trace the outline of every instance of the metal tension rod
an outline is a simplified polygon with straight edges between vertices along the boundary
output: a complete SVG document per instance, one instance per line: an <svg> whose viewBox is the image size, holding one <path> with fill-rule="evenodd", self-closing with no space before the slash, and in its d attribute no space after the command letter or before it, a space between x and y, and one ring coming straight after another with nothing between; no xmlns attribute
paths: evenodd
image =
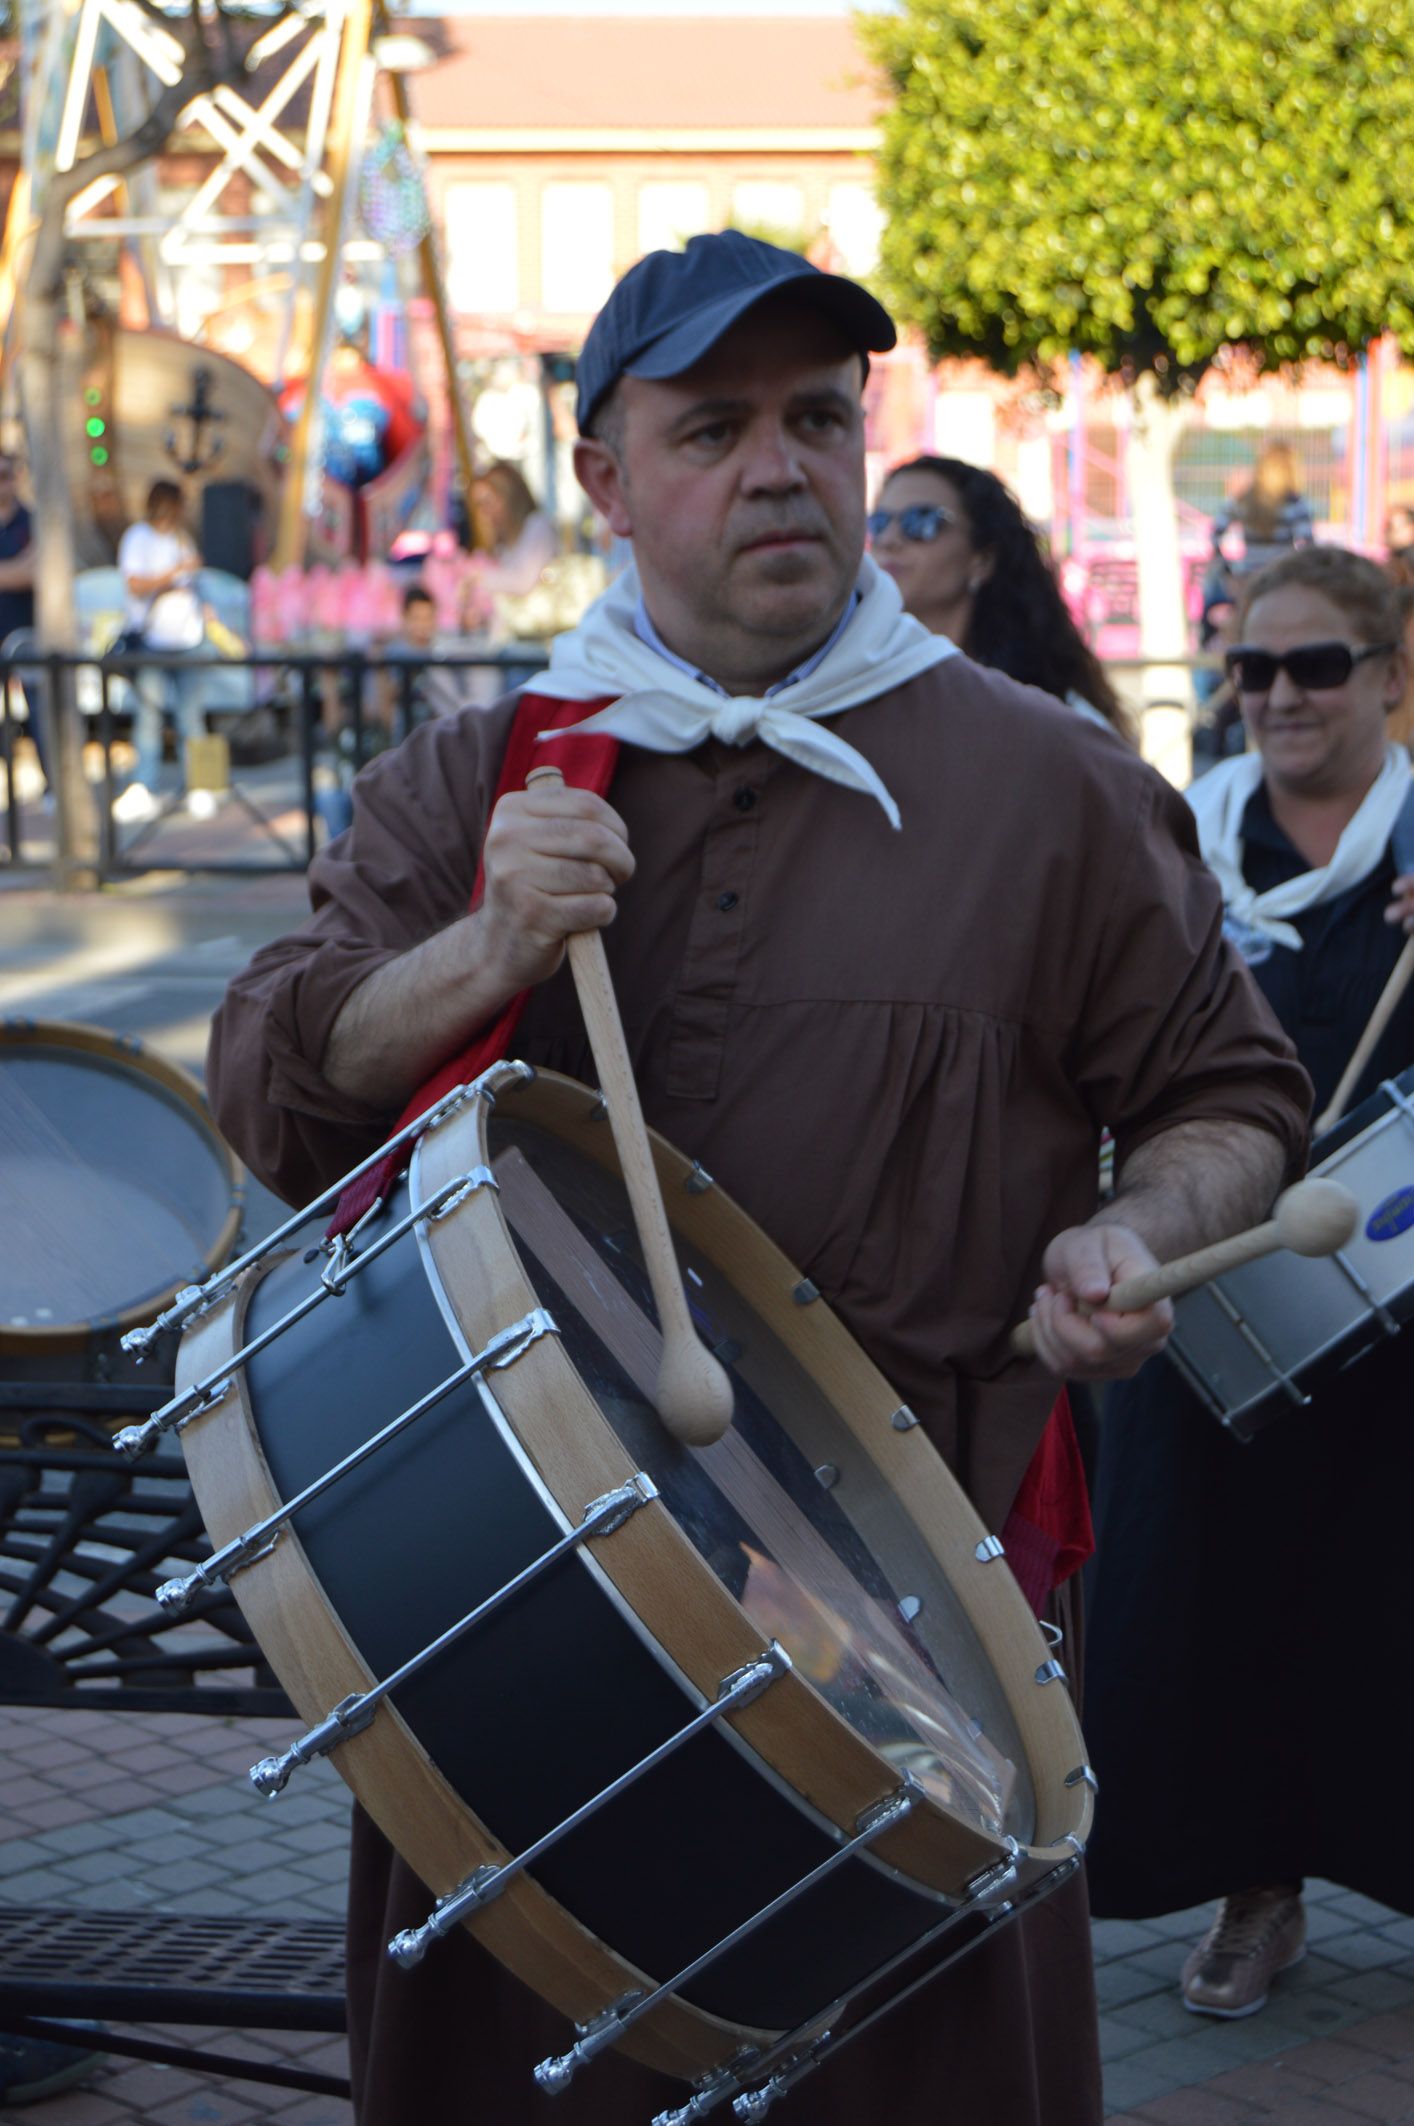
<svg viewBox="0 0 1414 2126"><path fill-rule="evenodd" d="M421 1961L431 1943L451 1931L461 1919L484 1906L502 1891L511 1880L541 1859L551 1848L722 1716L751 1702L791 1667L789 1655L773 1640L762 1657L725 1677L716 1698L682 1727L543 1836L506 1863L479 1867L457 1888L438 1900L429 1919L420 1927L400 1932L389 1945L389 1955L407 1969Z"/></svg>
<svg viewBox="0 0 1414 2126"><path fill-rule="evenodd" d="M141 1425L121 1428L113 1437L113 1449L132 1462L140 1457L168 1431L217 1404L228 1391L235 1372L328 1299L342 1297L350 1282L401 1240L420 1222L440 1217L476 1189L499 1186L489 1169L479 1166L450 1179L429 1198L412 1209L363 1251L353 1255L340 1241L333 1259L312 1291L253 1340L223 1360L219 1366L165 1404Z"/></svg>
<svg viewBox="0 0 1414 2126"><path fill-rule="evenodd" d="M833 1853L671 1978L645 1994L637 1989L623 1996L584 2029L578 2041L566 2054L546 2059L533 2070L537 2084L551 2094L563 2093L578 2070L630 2027L691 1981L736 1945L840 1867L847 1859L912 1813L916 1788L910 1778L890 1796L861 1814L855 1833L839 1845Z"/></svg>
<svg viewBox="0 0 1414 2126"><path fill-rule="evenodd" d="M122 1349L144 1353L164 1330L183 1327L194 1314L223 1295L239 1278L290 1239L323 1210L333 1208L351 1184L384 1162L393 1152L442 1121L468 1098L479 1097L493 1104L498 1091L510 1083L529 1083L535 1076L532 1066L514 1061L498 1061L471 1083L456 1087L384 1143L376 1151L235 1262L224 1266L202 1284L182 1287L171 1304L154 1322L126 1333L121 1339Z"/></svg>
<svg viewBox="0 0 1414 2126"><path fill-rule="evenodd" d="M165 1581L156 1590L156 1599L169 1615L181 1615L200 1591L216 1586L269 1550L277 1533L293 1516L394 1439L466 1381L488 1370L500 1370L516 1361L540 1336L558 1332L552 1318L539 1308L498 1334L482 1349L420 1398L270 1515L230 1541L186 1576Z"/></svg>
<svg viewBox="0 0 1414 2126"><path fill-rule="evenodd" d="M369 1691L346 1696L323 1720L280 1755L264 1758L251 1768L249 1776L258 1791L270 1798L282 1790L297 1767L329 1752L342 1741L370 1725L380 1702L459 1638L486 1619L506 1601L592 1535L614 1533L639 1507L658 1497L657 1488L645 1473L639 1472L625 1484L590 1503L578 1524L503 1586Z"/></svg>

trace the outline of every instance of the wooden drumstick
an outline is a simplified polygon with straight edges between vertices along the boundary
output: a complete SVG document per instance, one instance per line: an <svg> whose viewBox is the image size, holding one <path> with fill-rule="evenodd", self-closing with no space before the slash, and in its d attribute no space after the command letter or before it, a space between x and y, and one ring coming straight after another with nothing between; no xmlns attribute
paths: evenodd
<svg viewBox="0 0 1414 2126"><path fill-rule="evenodd" d="M1315 1178L1294 1185L1277 1200L1272 1218L1255 1227L1118 1283L1104 1303L1104 1311L1135 1312L1167 1298L1177 1297L1263 1255L1281 1249L1307 1256L1328 1255L1345 1245L1354 1232L1360 1214L1356 1199L1337 1182ZM1010 1347L1017 1356L1034 1357L1036 1348L1033 1326L1029 1319L1011 1331Z"/></svg>
<svg viewBox="0 0 1414 2126"><path fill-rule="evenodd" d="M1414 934L1407 940L1331 1098L1329 1104L1313 1125L1315 1135L1323 1134L1340 1120L1355 1086L1363 1073L1414 973Z"/></svg>
<svg viewBox="0 0 1414 2126"><path fill-rule="evenodd" d="M592 931L569 936L567 951L659 1319L663 1344L655 1398L658 1415L667 1429L685 1445L704 1447L720 1438L732 1421L734 1392L724 1368L703 1345L693 1325L674 1249L601 935ZM530 772L526 787L564 783L559 768L544 766Z"/></svg>

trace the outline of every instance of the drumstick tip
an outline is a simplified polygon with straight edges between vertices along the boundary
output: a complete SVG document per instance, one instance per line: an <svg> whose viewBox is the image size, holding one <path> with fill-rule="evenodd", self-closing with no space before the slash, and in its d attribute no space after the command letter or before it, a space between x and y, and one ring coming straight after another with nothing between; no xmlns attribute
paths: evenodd
<svg viewBox="0 0 1414 2126"><path fill-rule="evenodd" d="M683 1444L695 1447L707 1447L721 1438L732 1422L735 1397L729 1375L716 1358L700 1343L694 1333L683 1339L665 1338L655 1397L657 1411L666 1428Z"/></svg>
<svg viewBox="0 0 1414 2126"><path fill-rule="evenodd" d="M1313 1177L1286 1190L1275 1205L1274 1218L1279 1244L1291 1252L1308 1256L1328 1255L1343 1247L1351 1239L1359 1219L1359 1206L1353 1195L1339 1183L1323 1177Z"/></svg>

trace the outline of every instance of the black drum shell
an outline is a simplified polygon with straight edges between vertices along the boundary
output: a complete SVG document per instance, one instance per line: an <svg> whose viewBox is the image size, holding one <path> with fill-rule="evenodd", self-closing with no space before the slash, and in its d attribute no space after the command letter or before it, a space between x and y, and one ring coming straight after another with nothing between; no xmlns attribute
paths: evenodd
<svg viewBox="0 0 1414 2126"><path fill-rule="evenodd" d="M520 1852L683 1726L700 1708L588 1559L572 1553L396 1692L397 1710L447 1781L509 1852ZM384 1677L509 1581L563 1534L563 1524L476 1384L462 1384L396 1441L298 1515L298 1535L314 1573L374 1677ZM555 1847L532 1873L584 1928L657 1983L669 1978L836 1851L839 1841L736 1739L715 1727L695 1738ZM278 1493L287 1499L443 1380L461 1361L412 1240L401 1242L245 1366L253 1419ZM738 2024L783 2030L805 2020L946 1918L950 1904L862 1856L850 1859L682 1989L691 2004ZM244 1341L269 1329L309 1288L312 1272L293 1257L261 1278L248 1301ZM407 1210L406 1184L387 1215Z"/></svg>

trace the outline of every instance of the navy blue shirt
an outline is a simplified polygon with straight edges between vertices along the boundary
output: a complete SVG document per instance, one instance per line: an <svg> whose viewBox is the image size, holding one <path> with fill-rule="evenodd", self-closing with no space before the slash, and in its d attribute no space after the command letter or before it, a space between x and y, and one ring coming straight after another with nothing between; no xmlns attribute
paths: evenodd
<svg viewBox="0 0 1414 2126"><path fill-rule="evenodd" d="M1396 865L1389 847L1365 881L1336 898L1288 919L1304 939L1300 953L1278 946L1251 970L1313 1081L1317 1115L1325 1108L1406 941L1403 928L1383 922L1383 911L1392 899ZM1312 868L1277 824L1263 783L1249 800L1243 816L1243 874L1249 886L1262 893ZM1346 1108L1347 1113L1383 1080L1414 1064L1414 987L1407 990Z"/></svg>
<svg viewBox="0 0 1414 2126"><path fill-rule="evenodd" d="M34 597L31 589L0 590L0 645L15 630L32 628L34 624ZM32 537L32 521L29 511L20 505L8 523L0 524L0 561L14 559L30 545Z"/></svg>

